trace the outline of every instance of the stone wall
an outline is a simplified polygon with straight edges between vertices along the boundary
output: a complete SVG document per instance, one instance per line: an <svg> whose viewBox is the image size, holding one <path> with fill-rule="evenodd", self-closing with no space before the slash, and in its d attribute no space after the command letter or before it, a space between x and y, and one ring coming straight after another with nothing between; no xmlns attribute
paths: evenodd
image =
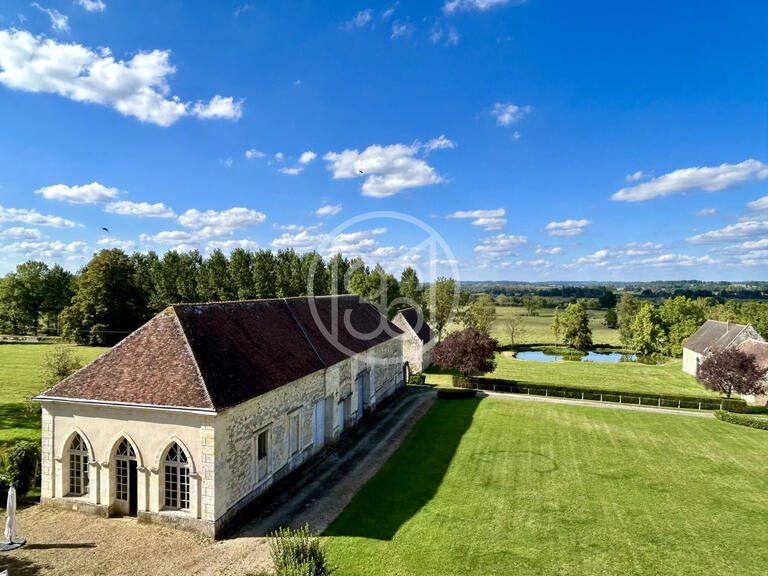
<svg viewBox="0 0 768 576"><path fill-rule="evenodd" d="M214 423L215 433L216 491L213 501L213 506L217 533L223 531L239 513L247 509L250 515L258 514L259 497L322 450L323 446L315 445L315 404L320 403L329 433L324 439L328 445L338 439L342 429L338 417L338 404L343 403L350 409L345 419L347 427L356 424L362 416L359 412L358 388L355 381L360 373L371 370L371 395L363 401L364 407L373 410L377 402L392 394L403 384L401 341L398 337L349 358L339 363L269 392L219 414ZM259 480L256 473L257 435L265 429L269 431L268 470L267 476ZM292 455L289 450L289 415L297 412L300 419L299 450ZM209 503L204 495L203 508Z"/></svg>
<svg viewBox="0 0 768 576"><path fill-rule="evenodd" d="M204 462L208 448L205 443L213 444L213 415L142 408L49 401L42 401L41 501L47 504L91 512L106 516L118 513L115 496L115 451L122 438L128 439L136 453L137 469L137 504L138 516L147 521L164 521L186 524L198 531L212 534L214 515L202 505L204 496L213 492L214 485L212 453L208 462ZM180 443L190 463L190 505L187 511L163 511L163 459L168 448L173 442ZM83 496L69 496L69 465L68 448L75 433L81 434L88 447L89 459L89 493Z"/></svg>

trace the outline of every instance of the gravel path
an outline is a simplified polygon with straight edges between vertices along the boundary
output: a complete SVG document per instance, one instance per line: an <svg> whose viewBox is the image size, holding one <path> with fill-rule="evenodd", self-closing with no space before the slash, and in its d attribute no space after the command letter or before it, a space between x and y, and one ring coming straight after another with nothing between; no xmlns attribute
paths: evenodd
<svg viewBox="0 0 768 576"><path fill-rule="evenodd" d="M550 403L577 405L610 409L649 412L655 413L679 415L706 418L715 418L711 412L688 411L668 408L657 408L649 406L642 406L623 404L605 403L573 399L561 399L549 397L534 396L492 392L486 391L479 391L478 396L483 396L506 399Z"/></svg>
<svg viewBox="0 0 768 576"><path fill-rule="evenodd" d="M9 576L133 576L137 575L168 576L186 575L207 576L238 576L269 568L269 541L264 535L278 526L298 526L308 522L313 531L320 532L339 514L354 495L379 469L399 446L413 426L428 411L434 400L435 392L410 389L377 412L376 418L359 430L351 431L328 456L309 468L303 478L291 486L291 490L279 495L258 519L246 524L231 538L216 542L182 530L154 525L140 525L132 518L107 519L65 510L35 506L19 512L19 535L30 543L18 550L0 555L0 572L9 569Z"/></svg>

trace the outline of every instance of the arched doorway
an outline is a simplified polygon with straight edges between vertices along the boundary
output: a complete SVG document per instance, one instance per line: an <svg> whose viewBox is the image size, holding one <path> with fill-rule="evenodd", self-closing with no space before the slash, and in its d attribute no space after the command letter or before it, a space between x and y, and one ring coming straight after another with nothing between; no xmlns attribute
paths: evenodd
<svg viewBox="0 0 768 576"><path fill-rule="evenodd" d="M138 494L137 481L137 460L133 447L127 439L123 438L117 448L115 455L115 511L120 514L135 516L137 515Z"/></svg>

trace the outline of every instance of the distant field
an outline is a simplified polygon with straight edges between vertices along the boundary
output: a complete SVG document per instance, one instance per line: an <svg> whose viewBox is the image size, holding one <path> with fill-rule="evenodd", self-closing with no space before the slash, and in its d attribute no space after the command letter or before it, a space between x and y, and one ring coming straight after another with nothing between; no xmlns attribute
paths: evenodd
<svg viewBox="0 0 768 576"><path fill-rule="evenodd" d="M0 343L0 446L23 439L37 440L40 436L40 422L38 413L27 411L25 400L43 391L41 380L41 368L45 355L57 345L50 344L25 343L20 344ZM85 362L90 362L107 350L107 348L85 347L74 347L75 353Z"/></svg>
<svg viewBox="0 0 768 576"><path fill-rule="evenodd" d="M709 419L489 398L481 400L438 400L428 414L417 423L403 444L326 530L329 554L343 576L560 575L579 576L632 574L638 576L664 574L686 575L761 574L768 563L768 548L759 544L766 529L768 514L768 483L765 472L768 433Z"/></svg>
<svg viewBox="0 0 768 576"><path fill-rule="evenodd" d="M508 345L510 341L506 325L509 318L513 315L520 315L523 322L523 334L515 339L517 344L543 344L552 345L556 344L554 335L551 329L551 325L554 314L554 309L542 309L538 311L539 316L527 316L524 307L508 307L496 306L497 318L492 329L492 335L503 345ZM604 311L589 310L588 313L595 346L620 346L619 332L615 329L610 329L603 325Z"/></svg>
<svg viewBox="0 0 768 576"><path fill-rule="evenodd" d="M564 361L550 362L538 362L506 358L501 354L497 354L497 369L485 376L513 380L523 384L527 383L537 385L566 386L623 392L710 397L719 397L720 395L706 389L697 382L695 378L682 372L681 360L672 360L662 365L649 365L638 363L603 363ZM450 387L452 383L452 374L432 366L427 372L427 384L442 387Z"/></svg>

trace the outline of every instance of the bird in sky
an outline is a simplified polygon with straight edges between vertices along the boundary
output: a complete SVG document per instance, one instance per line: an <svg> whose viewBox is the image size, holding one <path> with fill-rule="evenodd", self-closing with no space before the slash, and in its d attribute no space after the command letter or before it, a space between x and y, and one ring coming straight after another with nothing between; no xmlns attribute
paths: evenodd
<svg viewBox="0 0 768 576"><path fill-rule="evenodd" d="M102 227L101 230L102 230L109 234L110 232L108 228L104 227Z"/></svg>

